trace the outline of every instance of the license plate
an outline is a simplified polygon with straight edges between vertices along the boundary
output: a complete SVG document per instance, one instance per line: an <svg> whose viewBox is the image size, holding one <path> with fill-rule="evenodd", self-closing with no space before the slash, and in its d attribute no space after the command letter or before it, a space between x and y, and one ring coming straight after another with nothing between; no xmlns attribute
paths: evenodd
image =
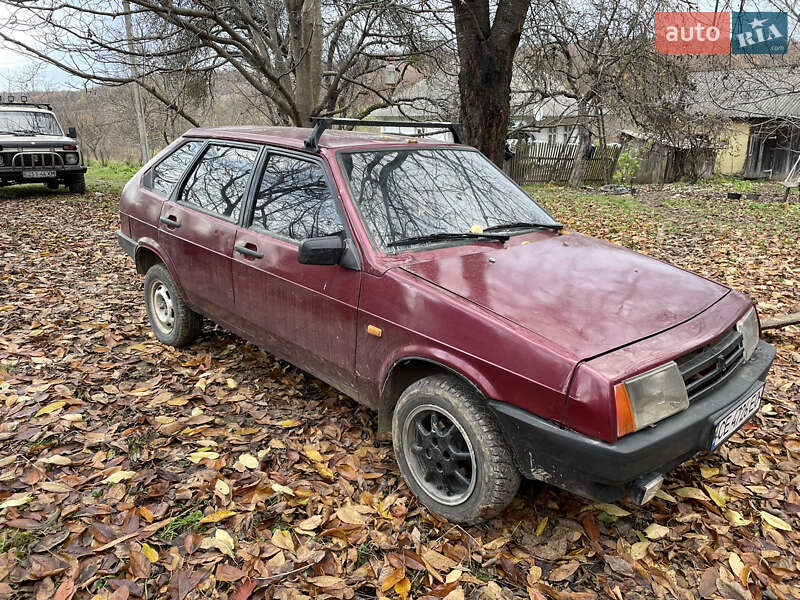
<svg viewBox="0 0 800 600"><path fill-rule="evenodd" d="M738 405L723 417L716 424L713 437L709 449L714 450L737 430L759 410L764 389L763 383L761 387L751 394L748 398Z"/></svg>
<svg viewBox="0 0 800 600"><path fill-rule="evenodd" d="M23 178L51 178L56 176L55 170L26 170L22 172Z"/></svg>

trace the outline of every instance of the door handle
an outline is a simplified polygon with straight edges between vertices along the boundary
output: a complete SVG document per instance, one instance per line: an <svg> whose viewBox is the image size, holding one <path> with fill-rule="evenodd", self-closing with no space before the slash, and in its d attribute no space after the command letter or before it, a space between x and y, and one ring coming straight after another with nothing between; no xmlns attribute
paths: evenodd
<svg viewBox="0 0 800 600"><path fill-rule="evenodd" d="M168 226L177 228L180 227L180 222L176 218L172 216L168 217L164 217L160 217L160 222Z"/></svg>
<svg viewBox="0 0 800 600"><path fill-rule="evenodd" d="M251 257L258 258L263 258L263 254L257 251L257 249L246 247L248 246L236 245L235 250L240 253Z"/></svg>

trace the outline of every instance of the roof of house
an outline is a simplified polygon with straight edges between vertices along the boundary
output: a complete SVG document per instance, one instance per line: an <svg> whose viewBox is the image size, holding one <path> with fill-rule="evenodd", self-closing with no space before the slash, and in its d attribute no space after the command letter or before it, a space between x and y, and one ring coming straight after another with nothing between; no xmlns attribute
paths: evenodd
<svg viewBox="0 0 800 600"><path fill-rule="evenodd" d="M705 114L716 115L732 118L779 118L800 119L800 69L793 69L786 67L738 69L694 72L690 77L695 87L693 95L696 101L695 110Z"/></svg>

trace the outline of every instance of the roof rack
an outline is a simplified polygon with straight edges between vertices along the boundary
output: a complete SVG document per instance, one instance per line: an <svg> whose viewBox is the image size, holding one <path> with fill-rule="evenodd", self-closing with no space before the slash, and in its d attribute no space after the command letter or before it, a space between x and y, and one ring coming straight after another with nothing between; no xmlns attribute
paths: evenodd
<svg viewBox="0 0 800 600"><path fill-rule="evenodd" d="M52 111L52 106L48 103L28 103L27 99L28 100L27 96L23 95L20 96L20 101L15 102L15 96L11 95L7 95L5 102L0 99L0 106L12 106L19 107L19 106L36 108L50 110Z"/></svg>
<svg viewBox="0 0 800 600"><path fill-rule="evenodd" d="M305 140L305 147L310 150L317 152L319 149L319 141L323 133L333 125L366 126L381 126L427 128L432 128L451 132L455 143L462 143L462 138L461 127L459 123L445 122L392 121L386 120L372 120L345 118L312 117L311 119L314 124L313 131L307 140Z"/></svg>

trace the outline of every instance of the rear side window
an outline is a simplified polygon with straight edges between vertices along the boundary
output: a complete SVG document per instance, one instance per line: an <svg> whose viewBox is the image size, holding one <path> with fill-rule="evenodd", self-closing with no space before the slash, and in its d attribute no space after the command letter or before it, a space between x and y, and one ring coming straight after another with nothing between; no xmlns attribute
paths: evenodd
<svg viewBox="0 0 800 600"><path fill-rule="evenodd" d="M166 197L169 197L183 174L202 145L203 141L191 141L182 145L174 151L170 155L155 166L152 171L152 183L150 189Z"/></svg>
<svg viewBox="0 0 800 600"><path fill-rule="evenodd" d="M233 221L238 220L252 169L259 152L253 149L211 144L206 149L183 189L180 200L203 210Z"/></svg>
<svg viewBox="0 0 800 600"><path fill-rule="evenodd" d="M287 238L299 241L309 238L335 234L343 231L343 223L336 205L336 199L330 190L322 167L316 163L278 155L271 155L266 165L255 202L253 224L255 228Z"/></svg>

